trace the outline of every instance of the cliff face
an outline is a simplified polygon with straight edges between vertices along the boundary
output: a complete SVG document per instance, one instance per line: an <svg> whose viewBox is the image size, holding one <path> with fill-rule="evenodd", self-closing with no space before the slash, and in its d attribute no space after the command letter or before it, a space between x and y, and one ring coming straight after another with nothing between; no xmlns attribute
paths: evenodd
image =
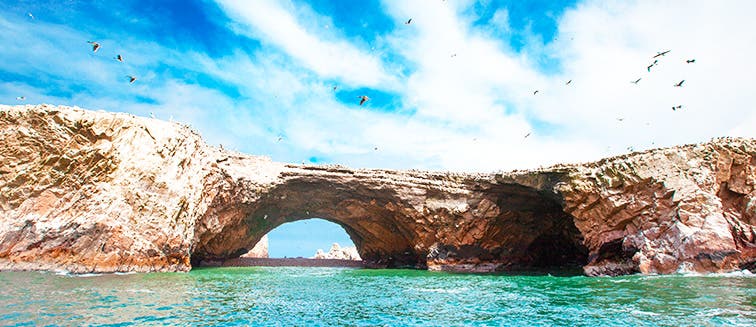
<svg viewBox="0 0 756 327"><path fill-rule="evenodd" d="M366 264L379 267L414 267L443 270L483 271L580 265L588 275L641 273L670 273L681 270L713 272L755 267L756 258L756 190L756 140L722 138L708 143L642 152L581 165L562 165L539 170L489 174L468 174L414 171L358 170L335 166L290 165L210 147L195 132L176 124L122 114L86 111L78 108L39 106L0 107L0 269L64 269L75 272L104 271L187 271L195 261L236 257L253 247L267 232L284 223L314 217L328 219L345 227Z"/></svg>

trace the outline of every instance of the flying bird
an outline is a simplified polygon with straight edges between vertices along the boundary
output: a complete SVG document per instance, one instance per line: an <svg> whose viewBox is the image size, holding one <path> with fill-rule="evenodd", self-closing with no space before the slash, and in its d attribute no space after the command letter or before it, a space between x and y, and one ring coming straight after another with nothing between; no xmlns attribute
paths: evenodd
<svg viewBox="0 0 756 327"><path fill-rule="evenodd" d="M672 50L668 50L661 52L657 52L657 54L652 58L658 58L656 57L664 56Z"/></svg>
<svg viewBox="0 0 756 327"><path fill-rule="evenodd" d="M531 134L531 132L527 133L524 137L525 139L529 137Z"/></svg>
<svg viewBox="0 0 756 327"><path fill-rule="evenodd" d="M86 42L92 45L92 50L93 52L97 52L99 50L100 46L100 44L98 42L94 41L88 41Z"/></svg>
<svg viewBox="0 0 756 327"><path fill-rule="evenodd" d="M570 80L566 82L565 85L570 85L572 81L573 80Z"/></svg>
<svg viewBox="0 0 756 327"><path fill-rule="evenodd" d="M658 60L654 60L654 62L650 65L647 67L648 72L650 72L650 69L658 63Z"/></svg>
<svg viewBox="0 0 756 327"><path fill-rule="evenodd" d="M16 100L20 101L24 101L26 99L25 96L18 96L20 97L16 97Z"/></svg>
<svg viewBox="0 0 756 327"><path fill-rule="evenodd" d="M361 99L359 105L361 106L366 102L370 100L371 99L367 96L364 95L360 96L357 97Z"/></svg>
<svg viewBox="0 0 756 327"><path fill-rule="evenodd" d="M641 78L636 79L638 80L632 81L631 82L632 84L636 84L637 85L641 79Z"/></svg>
<svg viewBox="0 0 756 327"><path fill-rule="evenodd" d="M129 78L129 83L132 84L137 80L137 78L133 76L129 75L126 76Z"/></svg>
<svg viewBox="0 0 756 327"><path fill-rule="evenodd" d="M624 121L624 118L617 118L617 121L621 122Z"/></svg>
<svg viewBox="0 0 756 327"><path fill-rule="evenodd" d="M458 55L455 53L450 56L453 58L457 56Z"/></svg>
<svg viewBox="0 0 756 327"><path fill-rule="evenodd" d="M536 95L539 91L540 90L535 90L533 93L533 95Z"/></svg>
<svg viewBox="0 0 756 327"><path fill-rule="evenodd" d="M374 147L374 151L377 151L378 149L378 147Z"/></svg>
<svg viewBox="0 0 756 327"><path fill-rule="evenodd" d="M118 54L115 58L117 61L122 62L123 62L123 58L122 55Z"/></svg>
<svg viewBox="0 0 756 327"><path fill-rule="evenodd" d="M284 138L280 136L277 138L277 142L281 142L283 139Z"/></svg>
<svg viewBox="0 0 756 327"><path fill-rule="evenodd" d="M676 105L678 106L674 106L673 105L672 110L675 111L682 108L682 105Z"/></svg>
<svg viewBox="0 0 756 327"><path fill-rule="evenodd" d="M409 20L404 23L407 25L411 24L412 20L412 18L409 18L411 19L407 19Z"/></svg>
<svg viewBox="0 0 756 327"><path fill-rule="evenodd" d="M339 86L335 85L333 87L333 91L336 91L338 87Z"/></svg>
<svg viewBox="0 0 756 327"><path fill-rule="evenodd" d="M35 19L34 15L30 12L27 14L33 21Z"/></svg>
<svg viewBox="0 0 756 327"><path fill-rule="evenodd" d="M697 61L694 59L690 59L685 61L687 62L685 63L694 63Z"/></svg>
<svg viewBox="0 0 756 327"><path fill-rule="evenodd" d="M682 87L682 86L685 81L686 80L682 80L678 83L673 85L676 87Z"/></svg>

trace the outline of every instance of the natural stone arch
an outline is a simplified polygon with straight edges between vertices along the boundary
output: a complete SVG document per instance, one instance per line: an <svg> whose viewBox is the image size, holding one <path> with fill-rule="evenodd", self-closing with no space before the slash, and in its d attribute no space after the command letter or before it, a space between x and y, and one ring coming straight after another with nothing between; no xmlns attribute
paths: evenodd
<svg viewBox="0 0 756 327"><path fill-rule="evenodd" d="M200 232L192 261L227 259L243 254L264 235L282 224L317 217L339 224L352 239L365 263L375 267L407 267L471 271L557 266L570 263L578 265L586 264L587 253L571 216L563 211L557 197L512 181L501 183L495 181L466 178L454 182L418 183L409 178L404 181L394 172L385 172L380 176L362 177L337 167L313 167L287 166L283 181L261 193L250 203L232 203L233 196L216 196L222 200L212 204L205 219L224 221L222 229ZM249 190L231 188L231 192L243 193Z"/></svg>
<svg viewBox="0 0 756 327"><path fill-rule="evenodd" d="M276 207L279 219L300 219L307 207L277 204L272 198L298 184L333 195L318 215L365 229L360 251L373 253L373 261L387 265L411 264L432 269L488 270L533 266L562 261L562 256L549 256L555 252L579 254L581 245L589 249L585 274L672 273L680 270L715 273L756 267L756 212L756 139L720 138L710 142L633 153L584 164L559 165L543 169L481 174L467 173L350 169L346 167L290 165L207 145L194 130L178 124L123 114L44 105L40 106L0 106L0 237L0 269L21 270L63 269L74 272L151 271L186 271L192 268L190 258L225 258L252 245L259 232L273 227L272 222L259 222L265 211ZM390 247L369 241L368 234L388 244L386 233L401 238ZM346 218L360 211L375 213L359 224ZM409 247L408 256L399 249ZM352 192L360 197L341 196Z"/></svg>

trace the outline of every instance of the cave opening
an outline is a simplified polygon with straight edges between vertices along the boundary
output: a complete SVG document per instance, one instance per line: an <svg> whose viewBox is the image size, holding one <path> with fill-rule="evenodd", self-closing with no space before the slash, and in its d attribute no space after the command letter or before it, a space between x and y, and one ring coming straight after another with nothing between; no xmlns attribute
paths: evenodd
<svg viewBox="0 0 756 327"><path fill-rule="evenodd" d="M352 239L341 225L321 218L312 218L282 224L270 231L267 235L267 257L272 258L305 258L336 259L359 260L359 255Z"/></svg>

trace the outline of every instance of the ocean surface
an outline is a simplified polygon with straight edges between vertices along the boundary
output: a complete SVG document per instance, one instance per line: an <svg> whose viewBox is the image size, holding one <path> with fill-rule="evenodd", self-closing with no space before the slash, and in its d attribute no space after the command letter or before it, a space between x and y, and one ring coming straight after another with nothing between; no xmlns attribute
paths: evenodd
<svg viewBox="0 0 756 327"><path fill-rule="evenodd" d="M470 275L408 270L380 270L337 268L244 267L240 268L203 268L184 273L78 275L32 272L0 272L0 325L20 326L43 325L87 326L208 326L212 325L329 326L339 325L350 326L550 326L756 326L756 277L746 273L700 276L637 276L594 278L580 276L520 275Z"/></svg>

